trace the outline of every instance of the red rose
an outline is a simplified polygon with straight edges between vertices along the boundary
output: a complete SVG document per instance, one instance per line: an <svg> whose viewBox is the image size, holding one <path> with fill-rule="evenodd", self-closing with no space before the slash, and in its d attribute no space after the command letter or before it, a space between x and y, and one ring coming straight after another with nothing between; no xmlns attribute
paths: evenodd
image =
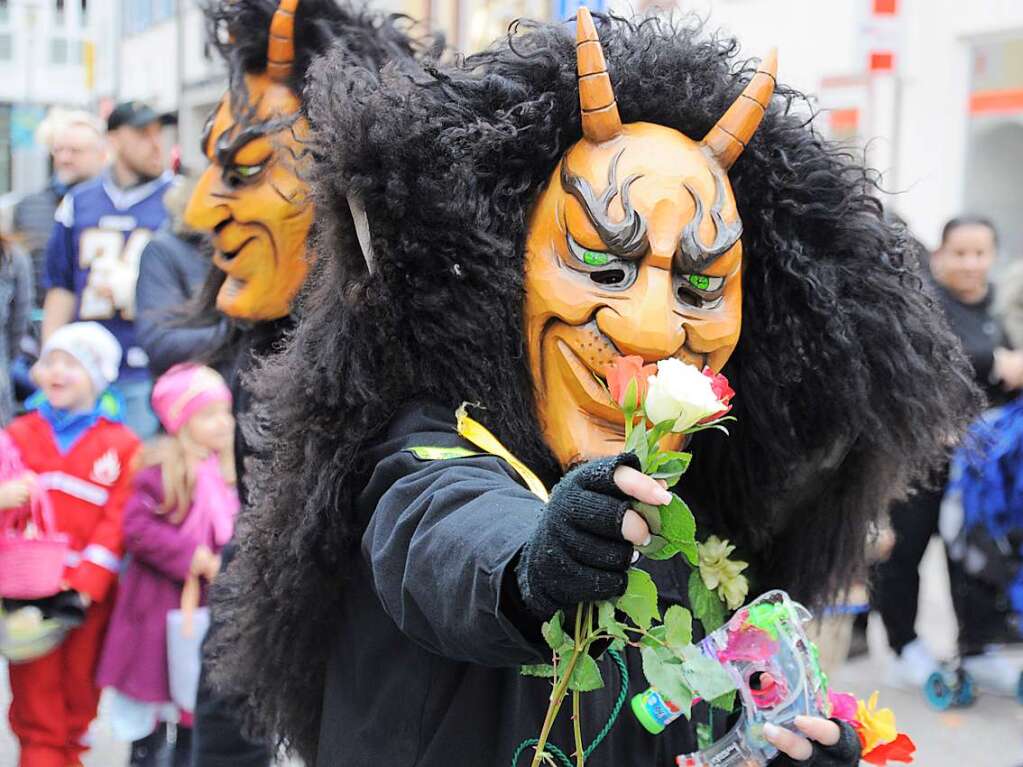
<svg viewBox="0 0 1023 767"><path fill-rule="evenodd" d="M871 752L862 755L863 761L873 765L885 765L890 761L905 763L912 763L916 747L913 741L905 733L899 733L893 741L875 747Z"/></svg>
<svg viewBox="0 0 1023 767"><path fill-rule="evenodd" d="M632 380L636 380L638 396L637 403L641 405L644 400L648 386L648 377L658 374L656 364L645 365L642 357L634 356L620 356L607 366L604 371L609 391L612 397L619 405L623 405L629 384Z"/></svg>
<svg viewBox="0 0 1023 767"><path fill-rule="evenodd" d="M701 423L707 423L719 419L728 413L731 409L730 401L735 393L724 375L716 372L708 366L705 366L702 373L711 380L711 387L714 394L724 407L722 410L709 417L702 420Z"/></svg>

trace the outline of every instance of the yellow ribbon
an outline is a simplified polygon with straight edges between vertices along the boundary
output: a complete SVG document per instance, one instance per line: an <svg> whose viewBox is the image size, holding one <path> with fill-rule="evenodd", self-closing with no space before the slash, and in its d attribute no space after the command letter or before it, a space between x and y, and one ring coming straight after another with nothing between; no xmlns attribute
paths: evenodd
<svg viewBox="0 0 1023 767"><path fill-rule="evenodd" d="M520 476L526 484L529 490L546 502L549 498L549 494L542 482L529 468L507 450L495 436L484 426L470 417L467 413L465 402L456 410L456 421L458 434L471 443L485 452L501 458L507 462Z"/></svg>

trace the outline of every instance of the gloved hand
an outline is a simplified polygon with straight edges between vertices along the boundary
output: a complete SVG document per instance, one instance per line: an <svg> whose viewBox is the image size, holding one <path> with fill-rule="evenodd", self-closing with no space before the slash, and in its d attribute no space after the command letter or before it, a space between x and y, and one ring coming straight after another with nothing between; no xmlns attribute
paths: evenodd
<svg viewBox="0 0 1023 767"><path fill-rule="evenodd" d="M775 737L764 732L768 740L783 752L770 763L772 767L856 767L860 764L861 746L858 736L852 726L846 722L835 719L827 720L815 717L797 717L796 726L808 737L804 737L783 728L776 728L783 731ZM829 730L833 738L834 729L831 722L838 726L839 731L838 740L824 746L822 742L830 742ZM806 751L808 745L810 749L809 756L800 759Z"/></svg>
<svg viewBox="0 0 1023 767"><path fill-rule="evenodd" d="M594 460L572 470L555 486L537 527L523 548L516 571L516 578L523 606L536 617L545 620L558 610L572 607L579 603L609 599L622 595L627 585L626 572L633 558L634 545L650 534L644 523L630 508L631 498L654 504L669 502L671 495L653 480L638 473L639 460L631 453ZM631 542L623 535L623 523L628 512L630 518L624 526L634 540L637 534L630 531L636 525L640 540ZM619 467L631 467L632 471L619 470L617 483L614 475Z"/></svg>

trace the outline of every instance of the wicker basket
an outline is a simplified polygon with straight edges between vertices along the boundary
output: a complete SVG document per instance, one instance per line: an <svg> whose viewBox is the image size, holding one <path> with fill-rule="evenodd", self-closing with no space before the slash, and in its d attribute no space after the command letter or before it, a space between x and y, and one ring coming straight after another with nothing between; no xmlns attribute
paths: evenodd
<svg viewBox="0 0 1023 767"><path fill-rule="evenodd" d="M69 549L69 538L56 530L51 502L45 490L34 485L27 511L29 524L24 524L26 514L9 513L4 516L4 528L0 537L0 597L16 599L35 599L49 597L60 591Z"/></svg>

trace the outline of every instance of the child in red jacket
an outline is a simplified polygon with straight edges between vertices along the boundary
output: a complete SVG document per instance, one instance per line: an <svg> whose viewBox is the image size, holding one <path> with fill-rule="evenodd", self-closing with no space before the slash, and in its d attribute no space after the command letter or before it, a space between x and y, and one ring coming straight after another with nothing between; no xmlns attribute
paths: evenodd
<svg viewBox="0 0 1023 767"><path fill-rule="evenodd" d="M80 765L81 754L88 748L83 741L97 708L99 691L94 682L97 659L110 615L122 551L121 512L130 489L130 470L139 440L121 422L106 388L117 378L122 348L112 334L96 322L80 322L59 328L45 344L35 372L44 398L36 410L12 422L6 430L35 481L48 491L53 504L57 529L70 536L71 550L65 572L63 599L77 602L85 613L84 623L71 631L59 647L39 659L9 666L12 700L10 711L11 728L21 744L20 767L67 767ZM0 498L21 499L23 486L0 484Z"/></svg>

